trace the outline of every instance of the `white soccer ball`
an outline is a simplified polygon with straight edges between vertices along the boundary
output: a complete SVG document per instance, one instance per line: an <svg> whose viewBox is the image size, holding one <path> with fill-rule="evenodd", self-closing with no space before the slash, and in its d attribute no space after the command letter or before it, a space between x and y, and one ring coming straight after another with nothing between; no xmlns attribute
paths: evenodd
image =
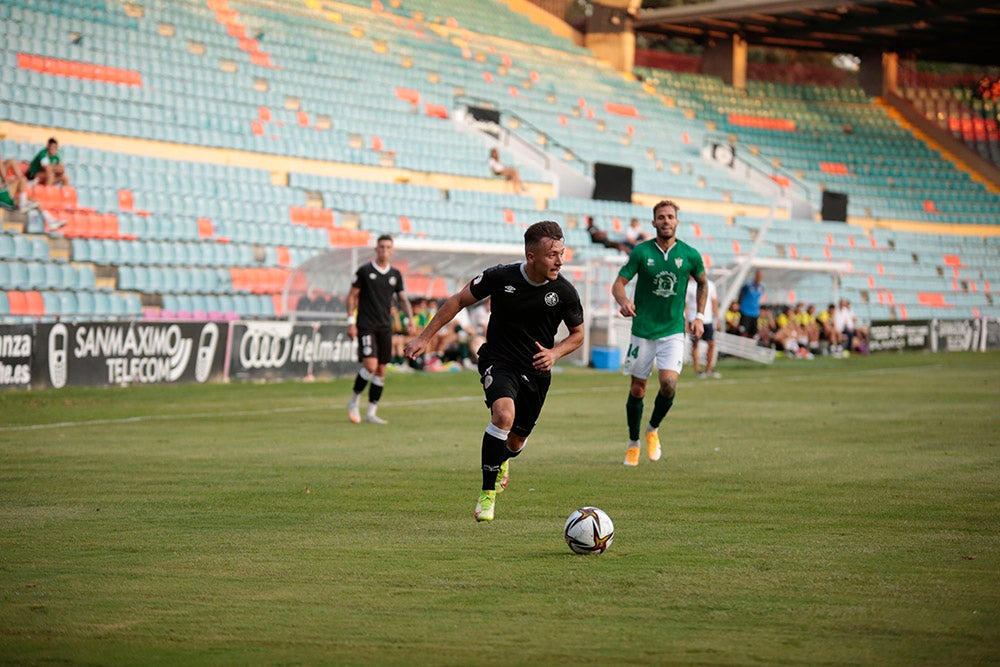
<svg viewBox="0 0 1000 667"><path fill-rule="evenodd" d="M609 516L599 508L587 506L575 510L566 521L564 529L564 537L571 550L578 554L599 554L604 552L612 543L614 536L614 526Z"/></svg>

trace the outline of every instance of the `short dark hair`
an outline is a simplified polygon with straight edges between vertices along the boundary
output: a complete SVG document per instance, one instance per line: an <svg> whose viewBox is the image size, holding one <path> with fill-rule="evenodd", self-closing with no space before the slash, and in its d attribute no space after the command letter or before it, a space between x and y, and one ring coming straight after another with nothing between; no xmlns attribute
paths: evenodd
<svg viewBox="0 0 1000 667"><path fill-rule="evenodd" d="M537 222L529 226L524 234L525 248L538 244L543 239L561 240L564 238L562 229L557 222L549 220Z"/></svg>
<svg viewBox="0 0 1000 667"><path fill-rule="evenodd" d="M394 241L393 237L389 234L381 234L377 239L376 243L378 243L384 241L394 242Z"/></svg>
<svg viewBox="0 0 1000 667"><path fill-rule="evenodd" d="M50 137L46 145L57 144L59 143L55 137Z"/></svg>

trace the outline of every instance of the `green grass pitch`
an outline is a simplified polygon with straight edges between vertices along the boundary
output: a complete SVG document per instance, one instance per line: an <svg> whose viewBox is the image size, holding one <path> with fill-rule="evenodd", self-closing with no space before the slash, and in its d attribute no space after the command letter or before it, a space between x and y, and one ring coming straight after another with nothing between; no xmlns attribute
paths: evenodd
<svg viewBox="0 0 1000 667"><path fill-rule="evenodd" d="M244 665L249 664L430 665L690 664L695 665L960 665L1000 663L1000 354L880 354L843 360L781 361L770 367L725 359L722 380L695 380L687 367L663 428L664 459L624 468L626 379L619 374L567 368L556 376L542 417L522 456L511 463L511 486L498 500L496 521L478 526L471 516L479 488L479 442L488 417L476 376L471 372L389 376L380 413L389 425L349 424L344 409L351 381L84 389L0 393L0 664ZM576 556L562 542L562 524L573 509L589 503L605 509L615 522L617 538L602 556Z"/></svg>

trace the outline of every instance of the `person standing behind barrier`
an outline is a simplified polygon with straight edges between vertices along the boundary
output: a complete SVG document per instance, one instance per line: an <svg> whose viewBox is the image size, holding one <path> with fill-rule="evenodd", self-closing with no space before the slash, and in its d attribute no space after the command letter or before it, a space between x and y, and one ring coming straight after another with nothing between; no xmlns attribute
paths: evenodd
<svg viewBox="0 0 1000 667"><path fill-rule="evenodd" d="M674 401L677 382L683 366L686 324L684 314L686 292L690 277L697 281L696 311L691 326L691 335L699 339L703 333L708 293L707 282L702 256L696 249L676 238L678 205L669 200L662 200L653 207L653 224L657 233L655 237L636 246L612 285L612 293L624 317L633 318L630 342L623 370L631 379L626 411L629 440L624 465L637 467L640 453L638 441L647 382L655 361L658 371L659 386L645 435L648 459L658 461L662 455L658 428ZM637 276L633 302L627 295L626 285Z"/></svg>
<svg viewBox="0 0 1000 667"><path fill-rule="evenodd" d="M348 416L353 423L360 423L359 398L370 381L369 400L365 421L376 424L387 424L385 420L377 416L378 403L383 393L386 365L392 361L392 307L394 298L407 317L407 333L412 336L416 334L411 304L405 292L402 274L389 263L394 251L392 236L387 235L378 236L375 248L375 259L359 267L355 273L347 299L348 325L347 335L352 339L358 338L358 355L362 366L355 379L352 397L348 405Z"/></svg>
<svg viewBox="0 0 1000 667"><path fill-rule="evenodd" d="M714 370L716 344L714 339L716 322L721 322L717 289L713 281L708 280L708 300L704 313L704 331L700 337L693 337L693 325L697 311L697 282L688 282L685 304L685 318L689 325L689 329L692 333L692 360L695 373L697 378L721 378L721 374ZM700 357L698 350L700 341L705 341L707 349L705 371L701 371Z"/></svg>
<svg viewBox="0 0 1000 667"><path fill-rule="evenodd" d="M764 287L763 280L764 274L763 270L757 269L753 280L747 282L742 286L738 297L741 315L740 326L743 335L754 339L757 335L761 301L764 294Z"/></svg>

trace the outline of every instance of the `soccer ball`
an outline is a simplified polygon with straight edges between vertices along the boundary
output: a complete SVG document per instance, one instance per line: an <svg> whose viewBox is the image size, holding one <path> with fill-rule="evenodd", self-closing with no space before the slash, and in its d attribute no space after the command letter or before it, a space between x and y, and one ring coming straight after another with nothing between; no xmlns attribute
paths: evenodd
<svg viewBox="0 0 1000 667"><path fill-rule="evenodd" d="M599 508L587 506L575 510L566 521L564 529L564 537L570 549L576 554L599 554L604 552L612 543L614 536L614 526L609 516Z"/></svg>

